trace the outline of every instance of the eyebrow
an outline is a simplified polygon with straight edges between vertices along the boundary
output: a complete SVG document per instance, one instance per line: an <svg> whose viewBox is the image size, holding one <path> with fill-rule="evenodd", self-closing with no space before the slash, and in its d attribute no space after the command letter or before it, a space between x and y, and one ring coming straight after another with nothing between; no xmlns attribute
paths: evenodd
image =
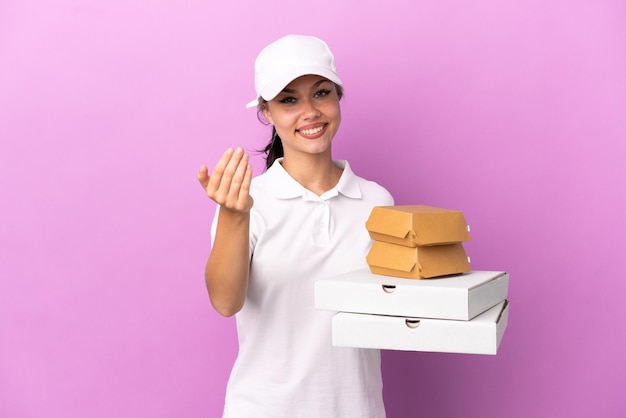
<svg viewBox="0 0 626 418"><path fill-rule="evenodd" d="M333 82L327 79L322 79L315 83L311 86L311 90L313 90L319 87L319 85L320 85L326 82L331 82L331 83ZM296 92L294 89L285 88L280 92L283 93L287 93L292 94Z"/></svg>

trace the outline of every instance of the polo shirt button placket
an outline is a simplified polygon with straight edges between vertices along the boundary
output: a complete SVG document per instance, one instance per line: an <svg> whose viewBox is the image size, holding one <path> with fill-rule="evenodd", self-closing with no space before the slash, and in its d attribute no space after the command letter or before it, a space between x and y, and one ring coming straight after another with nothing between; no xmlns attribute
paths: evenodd
<svg viewBox="0 0 626 418"><path fill-rule="evenodd" d="M317 245L323 246L328 245L330 241L330 208L328 202L324 201L319 203L316 209L315 232L315 241Z"/></svg>

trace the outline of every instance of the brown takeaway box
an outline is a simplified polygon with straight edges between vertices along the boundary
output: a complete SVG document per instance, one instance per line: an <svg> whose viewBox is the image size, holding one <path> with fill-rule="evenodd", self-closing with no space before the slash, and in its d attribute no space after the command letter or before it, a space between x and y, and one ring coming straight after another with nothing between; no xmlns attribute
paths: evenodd
<svg viewBox="0 0 626 418"><path fill-rule="evenodd" d="M372 240L387 242L411 247L457 243L470 240L467 223L461 211L445 209L422 205L408 205L404 206L382 206L374 207L366 223L366 227Z"/></svg>
<svg viewBox="0 0 626 418"><path fill-rule="evenodd" d="M469 272L471 268L465 251L461 243L427 246L408 247L379 241L374 241L366 259L372 273L381 275L417 279L422 279Z"/></svg>

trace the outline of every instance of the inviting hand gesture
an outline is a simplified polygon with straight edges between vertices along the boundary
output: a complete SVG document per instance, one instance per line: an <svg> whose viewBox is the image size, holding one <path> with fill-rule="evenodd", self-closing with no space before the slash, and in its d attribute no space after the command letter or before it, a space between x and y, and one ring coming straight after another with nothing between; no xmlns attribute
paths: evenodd
<svg viewBox="0 0 626 418"><path fill-rule="evenodd" d="M206 166L201 166L198 172L197 177L207 196L221 206L221 208L235 212L249 212L253 204L253 200L249 193L252 175L252 169L249 163L249 157L240 146L234 150L231 148L227 149L214 168L210 176Z"/></svg>

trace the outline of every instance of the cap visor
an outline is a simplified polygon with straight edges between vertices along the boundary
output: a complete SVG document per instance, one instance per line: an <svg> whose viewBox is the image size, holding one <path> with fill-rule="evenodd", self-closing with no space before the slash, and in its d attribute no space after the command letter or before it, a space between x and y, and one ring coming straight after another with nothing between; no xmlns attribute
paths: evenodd
<svg viewBox="0 0 626 418"><path fill-rule="evenodd" d="M325 78L341 86L342 83L337 74L326 68L320 67L307 66L298 68L297 68L283 74L271 83L266 86L261 93L261 97L266 100L269 101L273 99L290 83L294 80L302 76L309 75L317 75Z"/></svg>
<svg viewBox="0 0 626 418"><path fill-rule="evenodd" d="M258 99L255 99L246 104L246 108L250 108L258 106L259 102Z"/></svg>

